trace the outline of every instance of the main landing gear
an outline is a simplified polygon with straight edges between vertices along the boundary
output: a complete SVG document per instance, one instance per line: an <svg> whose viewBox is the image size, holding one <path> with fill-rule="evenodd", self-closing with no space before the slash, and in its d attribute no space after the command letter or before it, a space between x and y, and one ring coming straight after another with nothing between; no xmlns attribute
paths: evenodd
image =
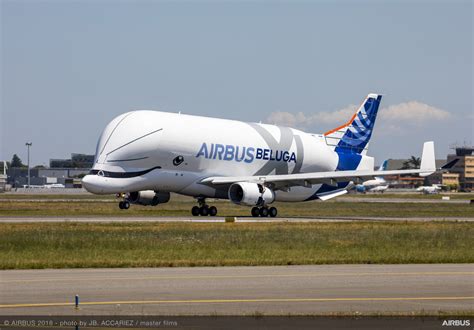
<svg viewBox="0 0 474 330"><path fill-rule="evenodd" d="M253 207L251 210L251 215L254 217L268 217L268 216L272 217L276 217L277 215L277 208L273 207L268 208L267 206L262 206L264 207Z"/></svg>
<svg viewBox="0 0 474 330"><path fill-rule="evenodd" d="M119 204L119 208L122 209L129 209L130 205L130 202L126 200L122 201L120 201Z"/></svg>
<svg viewBox="0 0 474 330"><path fill-rule="evenodd" d="M198 200L199 206L196 206L192 207L191 212L193 216L216 216L217 214L217 208L214 206L210 206L205 203L205 199L201 198L198 198Z"/></svg>

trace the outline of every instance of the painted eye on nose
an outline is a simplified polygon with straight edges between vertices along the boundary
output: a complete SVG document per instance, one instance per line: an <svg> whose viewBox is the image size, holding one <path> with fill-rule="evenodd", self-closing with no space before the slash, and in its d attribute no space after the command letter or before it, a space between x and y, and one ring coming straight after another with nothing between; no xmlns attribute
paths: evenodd
<svg viewBox="0 0 474 330"><path fill-rule="evenodd" d="M173 159L173 164L176 166L180 165L184 160L184 157L182 156L178 156Z"/></svg>

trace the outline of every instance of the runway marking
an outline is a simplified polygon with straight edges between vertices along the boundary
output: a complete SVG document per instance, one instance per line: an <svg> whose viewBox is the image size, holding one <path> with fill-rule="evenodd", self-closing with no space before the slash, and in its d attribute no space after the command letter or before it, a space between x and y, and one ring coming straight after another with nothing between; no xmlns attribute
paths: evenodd
<svg viewBox="0 0 474 330"><path fill-rule="evenodd" d="M185 304L228 303L254 303L277 302L330 302L353 301L412 301L441 300L474 300L474 296L469 296L465 297L389 297L371 298L367 297L353 298L274 298L252 299L207 299L185 300L169 300L117 301L81 302L79 306L106 305L131 305L160 304ZM12 304L4 304L0 305L0 308L50 307L72 306L76 305L74 303L64 302L58 302L56 303L34 303Z"/></svg>
<svg viewBox="0 0 474 330"><path fill-rule="evenodd" d="M264 278L287 277L317 277L340 276L410 276L415 276L426 275L431 276L442 275L446 276L455 275L467 275L474 276L474 271L462 272L382 272L342 273L317 273L307 274L303 273L293 274L260 274L238 275L186 275L164 276L158 276L116 277L104 275L104 277L74 278L52 278L36 279L14 280L0 280L0 283L22 283L39 282L62 281L97 281L104 280L108 281L115 280L158 280L181 279L217 279L240 278Z"/></svg>

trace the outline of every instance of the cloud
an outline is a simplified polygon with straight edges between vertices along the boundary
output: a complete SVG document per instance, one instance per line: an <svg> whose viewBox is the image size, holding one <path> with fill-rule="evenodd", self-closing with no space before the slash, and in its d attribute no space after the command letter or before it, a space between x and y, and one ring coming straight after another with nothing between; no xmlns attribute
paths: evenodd
<svg viewBox="0 0 474 330"><path fill-rule="evenodd" d="M343 123L349 120L357 108L355 105L351 105L343 109L338 110L334 112L320 112L308 115L301 112L295 113L297 114L286 112L274 112L270 114L267 118L267 122L273 124L292 127L299 127L303 128L308 127L319 124L326 124Z"/></svg>
<svg viewBox="0 0 474 330"><path fill-rule="evenodd" d="M299 112L295 114L287 112L283 112L277 111L279 112L273 112L268 116L266 121L272 124L280 125L282 126L297 127L301 127L304 122L305 124L305 120L306 116L301 112Z"/></svg>
<svg viewBox="0 0 474 330"><path fill-rule="evenodd" d="M440 121L447 119L452 115L448 112L431 106L426 104L415 101L409 101L411 102L402 103L395 105L390 106L384 109L380 112L380 116L381 120L386 121L402 121L405 123L412 123L421 124L425 122Z"/></svg>
<svg viewBox="0 0 474 330"><path fill-rule="evenodd" d="M431 123L435 121L441 121L451 118L451 113L441 109L416 101L411 101L382 108L379 112L379 124L390 130L399 130L401 126L412 125L417 126L421 126L426 123ZM267 118L268 123L284 126L303 128L312 127L322 125L328 128L328 125L341 125L348 121L357 109L356 105L350 105L342 109L332 112L319 112L307 115L301 112L296 113L282 112L273 112Z"/></svg>

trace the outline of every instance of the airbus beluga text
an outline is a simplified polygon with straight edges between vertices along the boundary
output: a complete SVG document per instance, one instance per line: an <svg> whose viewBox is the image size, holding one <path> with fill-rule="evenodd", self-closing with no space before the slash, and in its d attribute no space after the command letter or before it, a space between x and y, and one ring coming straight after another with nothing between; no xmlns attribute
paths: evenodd
<svg viewBox="0 0 474 330"><path fill-rule="evenodd" d="M354 185L376 177L399 174L419 174L425 176L435 171L434 143L424 142L421 169L389 171L374 171L374 159L366 154L382 96L370 93L357 111L347 123L324 134L312 134L288 127L154 111L133 111L118 116L107 125L98 142L93 169L83 179L83 186L90 192L97 194L120 194L124 199L119 204L120 208L128 208L131 204L156 205L170 201L170 192L196 197L199 206L192 207L192 215L217 215L217 207L206 204L206 198L228 199L233 203L252 207L251 216L277 216L277 209L269 206L275 201L296 202L319 199L323 201L344 194Z"/></svg>

